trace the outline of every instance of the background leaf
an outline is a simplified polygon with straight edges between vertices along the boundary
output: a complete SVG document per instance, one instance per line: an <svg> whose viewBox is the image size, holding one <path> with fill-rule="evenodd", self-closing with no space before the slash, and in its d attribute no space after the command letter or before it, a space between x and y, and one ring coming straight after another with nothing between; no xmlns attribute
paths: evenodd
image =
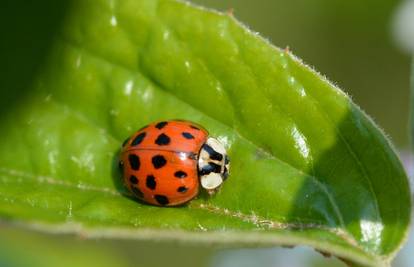
<svg viewBox="0 0 414 267"><path fill-rule="evenodd" d="M179 244L167 242L162 243L158 242L143 242L129 239L127 240L105 239L96 240L92 239L83 239L78 236L66 235L56 235L37 232L19 228L1 225L0 234L0 265L10 267L50 267L58 266L79 267L101 267L118 266L122 267L133 266L139 267L144 266L160 267L168 265L177 266L172 263L172 259L180 259L179 266L194 266L194 262L197 262L197 266L203 267L207 267L209 259L215 248L204 246L201 249L190 244Z"/></svg>
<svg viewBox="0 0 414 267"><path fill-rule="evenodd" d="M5 218L22 223L30 227L55 232L82 232L84 236L151 239L177 239L194 242L211 242L237 245L270 244L296 245L305 244L361 264L376 266L386 265L401 245L408 227L410 202L407 179L398 160L388 142L371 121L339 90L286 51L279 50L246 29L230 16L195 8L185 3L173 1L126 1L78 1L73 4L62 26L58 28L53 46L26 93L15 93L11 101L3 101L7 107L1 120L0 161L0 214ZM116 168L120 142L143 125L154 120L170 118L189 119L202 124L225 143L233 160L231 176L219 194L211 198L203 196L182 208L159 208L140 204L122 195L123 191Z"/></svg>

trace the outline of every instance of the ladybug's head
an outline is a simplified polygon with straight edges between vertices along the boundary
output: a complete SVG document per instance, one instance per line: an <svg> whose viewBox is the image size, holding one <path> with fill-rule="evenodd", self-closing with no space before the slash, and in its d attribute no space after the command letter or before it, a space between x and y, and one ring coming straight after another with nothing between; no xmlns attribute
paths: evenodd
<svg viewBox="0 0 414 267"><path fill-rule="evenodd" d="M228 177L229 173L230 162L225 149L222 143L220 143L216 138L209 137L206 142L202 147L200 151L198 162L198 168L201 186L209 192L214 192L215 189L218 189L223 182Z"/></svg>

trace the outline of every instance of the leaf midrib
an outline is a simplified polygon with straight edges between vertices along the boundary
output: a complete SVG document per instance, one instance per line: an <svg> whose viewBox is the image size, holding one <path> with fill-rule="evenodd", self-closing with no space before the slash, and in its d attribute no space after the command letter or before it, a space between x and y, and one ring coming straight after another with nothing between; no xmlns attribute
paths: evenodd
<svg viewBox="0 0 414 267"><path fill-rule="evenodd" d="M201 204L191 204L187 207L191 209L197 209L205 211L209 213L237 219L243 222L252 224L254 226L259 230L269 229L274 230L280 230L284 229L288 230L297 229L317 229L326 231L334 234L350 245L363 250L352 236L347 232L340 228L333 228L317 222L311 222L291 223L281 222L254 215L245 214L239 211L236 212L209 204L199 203ZM87 192L92 192L110 195L114 197L119 197L123 198L127 196L122 194L117 191L110 188L85 184L81 186L59 179L54 178L50 176L36 175L18 170L8 168L0 167L0 172L6 175L14 177L22 177L36 183L41 184L45 183L52 186L61 186ZM15 180L9 180L4 178L0 178L0 181L4 183L23 183L23 181Z"/></svg>

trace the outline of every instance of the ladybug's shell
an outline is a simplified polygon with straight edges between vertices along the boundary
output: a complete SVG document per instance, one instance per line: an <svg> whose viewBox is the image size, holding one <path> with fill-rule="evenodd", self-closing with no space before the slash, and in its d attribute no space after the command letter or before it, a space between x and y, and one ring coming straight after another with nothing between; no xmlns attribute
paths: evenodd
<svg viewBox="0 0 414 267"><path fill-rule="evenodd" d="M161 205L172 206L184 203L195 197L198 193L199 186L198 169L198 154L202 146L206 141L208 134L206 130L199 126L187 121L168 121L155 123L141 129L125 142L121 154L121 160L123 167L123 177L126 187L138 198L145 202L155 205Z"/></svg>

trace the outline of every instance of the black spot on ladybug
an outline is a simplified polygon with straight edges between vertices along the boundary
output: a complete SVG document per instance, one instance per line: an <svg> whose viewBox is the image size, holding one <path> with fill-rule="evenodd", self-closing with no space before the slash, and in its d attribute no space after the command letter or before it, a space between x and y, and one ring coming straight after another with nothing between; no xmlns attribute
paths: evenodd
<svg viewBox="0 0 414 267"><path fill-rule="evenodd" d="M138 184L138 180L136 176L132 175L131 175L129 179L132 185L133 184Z"/></svg>
<svg viewBox="0 0 414 267"><path fill-rule="evenodd" d="M165 205L169 204L169 201L167 197L163 195L155 195L154 197L157 202L161 205Z"/></svg>
<svg viewBox="0 0 414 267"><path fill-rule="evenodd" d="M132 190L135 195L139 198L143 198L144 196L144 194L136 187L132 187Z"/></svg>
<svg viewBox="0 0 414 267"><path fill-rule="evenodd" d="M203 147L204 150L209 154L210 158L210 159L220 161L223 159L223 155L215 151L212 147L207 144L204 144Z"/></svg>
<svg viewBox="0 0 414 267"><path fill-rule="evenodd" d="M122 172L124 167L124 164L122 160L121 159L118 163L119 170Z"/></svg>
<svg viewBox="0 0 414 267"><path fill-rule="evenodd" d="M158 169L163 167L167 162L164 156L160 155L155 155L157 156L152 157L152 163L155 169Z"/></svg>
<svg viewBox="0 0 414 267"><path fill-rule="evenodd" d="M182 133L182 134L184 138L189 139L194 139L194 137L191 133L185 132Z"/></svg>
<svg viewBox="0 0 414 267"><path fill-rule="evenodd" d="M191 128L197 130L201 130L199 128L193 125L190 125Z"/></svg>
<svg viewBox="0 0 414 267"><path fill-rule="evenodd" d="M141 133L135 137L133 141L131 142L131 146L136 146L140 144L143 140L145 138L146 134L147 133L143 132Z"/></svg>
<svg viewBox="0 0 414 267"><path fill-rule="evenodd" d="M186 193L184 192L188 191L188 188L184 186L181 186L177 188L177 192L182 193Z"/></svg>
<svg viewBox="0 0 414 267"><path fill-rule="evenodd" d="M154 126L158 129L161 129L165 127L168 123L168 122L163 121L158 123Z"/></svg>
<svg viewBox="0 0 414 267"><path fill-rule="evenodd" d="M122 144L122 147L124 147L128 142L130 138L128 138L130 137L126 138Z"/></svg>
<svg viewBox="0 0 414 267"><path fill-rule="evenodd" d="M168 145L170 142L170 138L166 135L163 133L159 135L155 141L156 144L161 146L164 145Z"/></svg>
<svg viewBox="0 0 414 267"><path fill-rule="evenodd" d="M221 166L211 162L207 164L209 165L205 165L199 172L200 175L206 175L212 172L216 173L220 173L221 171Z"/></svg>
<svg viewBox="0 0 414 267"><path fill-rule="evenodd" d="M174 176L178 178L183 178L187 177L187 173L186 173L183 171L178 171L174 173Z"/></svg>
<svg viewBox="0 0 414 267"><path fill-rule="evenodd" d="M156 184L155 177L152 175L148 175L146 181L146 185L149 189L154 190L155 190L156 186Z"/></svg>
<svg viewBox="0 0 414 267"><path fill-rule="evenodd" d="M140 160L138 156L134 154L129 154L128 158L129 162L130 165L133 170L139 170L140 166Z"/></svg>

